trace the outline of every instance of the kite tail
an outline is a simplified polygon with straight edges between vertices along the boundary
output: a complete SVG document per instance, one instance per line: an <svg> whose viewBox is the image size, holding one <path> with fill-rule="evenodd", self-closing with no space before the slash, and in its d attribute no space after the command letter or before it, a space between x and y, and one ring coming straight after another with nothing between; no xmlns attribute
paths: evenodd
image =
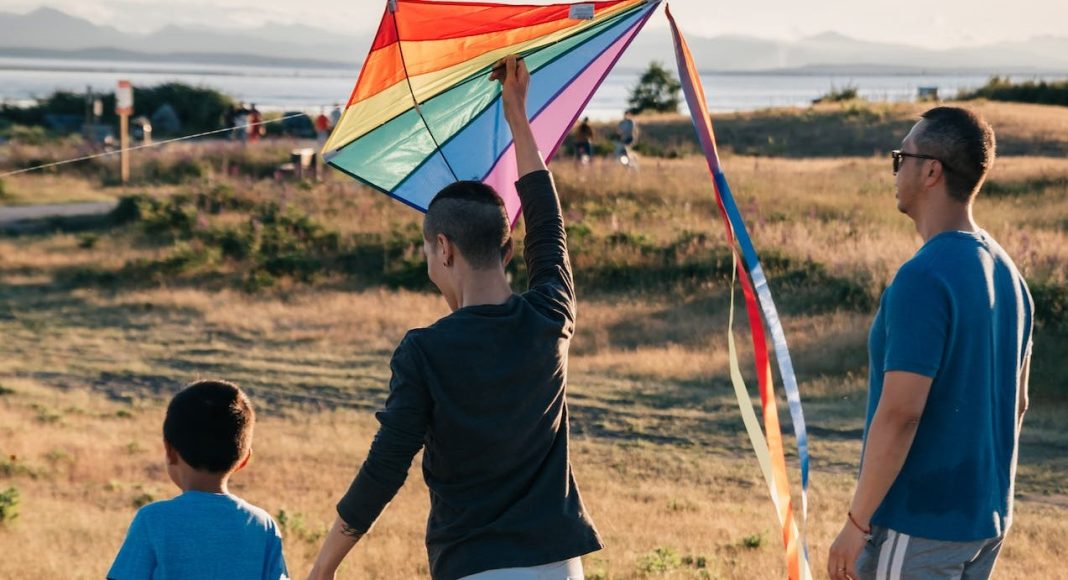
<svg viewBox="0 0 1068 580"><path fill-rule="evenodd" d="M781 525L786 554L787 569L790 580L808 580L812 578L807 555L807 546L794 516L785 461L785 456L772 381L770 362L763 322L766 321L771 334L791 413L801 466L802 530L807 517L808 453L807 435L797 385L784 334L765 276L721 168L704 93L688 46L668 8L667 13L673 36L680 78L698 137L706 157L714 182L717 206L724 224L734 263L728 336L732 382L747 432L754 449ZM740 278L750 325L766 435L761 432L739 367L733 332L735 281ZM739 248L745 263L739 262Z"/></svg>

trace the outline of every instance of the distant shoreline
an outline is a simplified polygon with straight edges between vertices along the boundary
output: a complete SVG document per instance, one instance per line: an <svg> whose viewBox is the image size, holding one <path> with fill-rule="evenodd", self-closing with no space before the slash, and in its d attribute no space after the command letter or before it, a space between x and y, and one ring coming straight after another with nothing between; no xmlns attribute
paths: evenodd
<svg viewBox="0 0 1068 580"><path fill-rule="evenodd" d="M56 72L112 72L189 74L206 75L296 77L315 77L334 78L325 71L337 71L337 76L348 78L360 70L361 64L336 61L262 56L242 53L151 53L111 48L97 48L77 50L61 50L11 47L0 47L0 58L48 61L65 61L66 64L46 63L35 65L0 63L0 70L42 70ZM786 68L750 69L700 69L700 74L732 76L797 76L801 77L834 75L877 76L950 76L1001 75L1051 77L1068 77L1068 69L1063 70L1026 67L920 67L857 63L853 64L816 65ZM256 67L255 71L241 73L232 69L216 70L200 67L238 67L242 66ZM279 69L314 71L319 74L279 74ZM640 73L641 69L625 66L614 69L621 73ZM154 68L160 65L182 66L183 68ZM115 66L117 63L130 63L130 66ZM110 61L106 66L97 61Z"/></svg>

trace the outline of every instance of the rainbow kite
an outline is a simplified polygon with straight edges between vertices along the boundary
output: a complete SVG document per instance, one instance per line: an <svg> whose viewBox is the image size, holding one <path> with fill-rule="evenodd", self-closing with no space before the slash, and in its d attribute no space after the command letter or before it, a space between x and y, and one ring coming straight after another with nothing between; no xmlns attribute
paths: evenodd
<svg viewBox="0 0 1068 580"><path fill-rule="evenodd" d="M323 148L324 159L335 168L423 212L435 194L443 187L458 180L481 180L501 194L513 223L521 211L514 183L518 177L511 136L503 116L499 83L487 80L493 66L509 53L522 55L532 76L527 105L537 144L551 158L602 81L659 4L659 0L618 0L577 4L525 5L417 0L390 0L370 51L343 115ZM804 534L809 474L808 441L798 388L784 332L762 267L721 167L703 88L686 42L668 11L682 86L713 179L715 198L735 260L750 325L763 418L762 431L741 373L733 332L734 294L732 288L728 335L730 374L743 419L782 528L789 580L811 579ZM801 516L799 525L793 509L764 325L771 337L795 432L801 475Z"/></svg>
<svg viewBox="0 0 1068 580"><path fill-rule="evenodd" d="M532 77L527 103L538 148L551 158L606 75L658 5L657 1L631 0L537 6L415 0L390 1L346 109L322 150L327 163L372 187L423 211L441 187L458 180L480 180L494 187L502 196L513 223L521 211L513 183L518 178L510 133L503 116L499 82L487 80L492 68L504 55L521 54Z"/></svg>

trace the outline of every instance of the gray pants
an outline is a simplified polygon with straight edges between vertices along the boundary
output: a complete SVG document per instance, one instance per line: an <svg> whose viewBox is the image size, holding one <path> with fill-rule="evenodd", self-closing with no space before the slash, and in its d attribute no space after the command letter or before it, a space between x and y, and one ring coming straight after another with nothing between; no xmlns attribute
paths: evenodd
<svg viewBox="0 0 1068 580"><path fill-rule="evenodd" d="M1004 535L992 539L969 542L954 542L933 540L912 536L876 526L873 530L873 538L858 557L856 568L859 580L985 580L991 576L1004 539Z"/></svg>
<svg viewBox="0 0 1068 580"><path fill-rule="evenodd" d="M464 577L460 580L583 580L584 575L581 558L577 557L567 560L539 566L520 568L511 568L491 570Z"/></svg>

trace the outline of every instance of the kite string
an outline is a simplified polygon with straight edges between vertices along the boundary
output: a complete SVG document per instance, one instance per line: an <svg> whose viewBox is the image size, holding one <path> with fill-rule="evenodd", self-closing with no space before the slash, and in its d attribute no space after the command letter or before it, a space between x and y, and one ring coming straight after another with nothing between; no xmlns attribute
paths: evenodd
<svg viewBox="0 0 1068 580"><path fill-rule="evenodd" d="M279 122L306 114L304 113L295 113L290 115L268 120L194 134L115 150L98 153L70 159L47 163L8 172L0 173L0 178L83 161L110 156L126 152L159 146L166 144L242 129Z"/></svg>
<svg viewBox="0 0 1068 580"><path fill-rule="evenodd" d="M422 121L434 145L436 151L444 161L450 173L453 177L454 181L461 181L449 162L421 110L418 99L415 94L407 68L398 24L396 14L396 5L394 1L390 0L388 7L393 13L393 19L394 28L397 38L397 49L399 54L406 83L413 101L414 109Z"/></svg>

